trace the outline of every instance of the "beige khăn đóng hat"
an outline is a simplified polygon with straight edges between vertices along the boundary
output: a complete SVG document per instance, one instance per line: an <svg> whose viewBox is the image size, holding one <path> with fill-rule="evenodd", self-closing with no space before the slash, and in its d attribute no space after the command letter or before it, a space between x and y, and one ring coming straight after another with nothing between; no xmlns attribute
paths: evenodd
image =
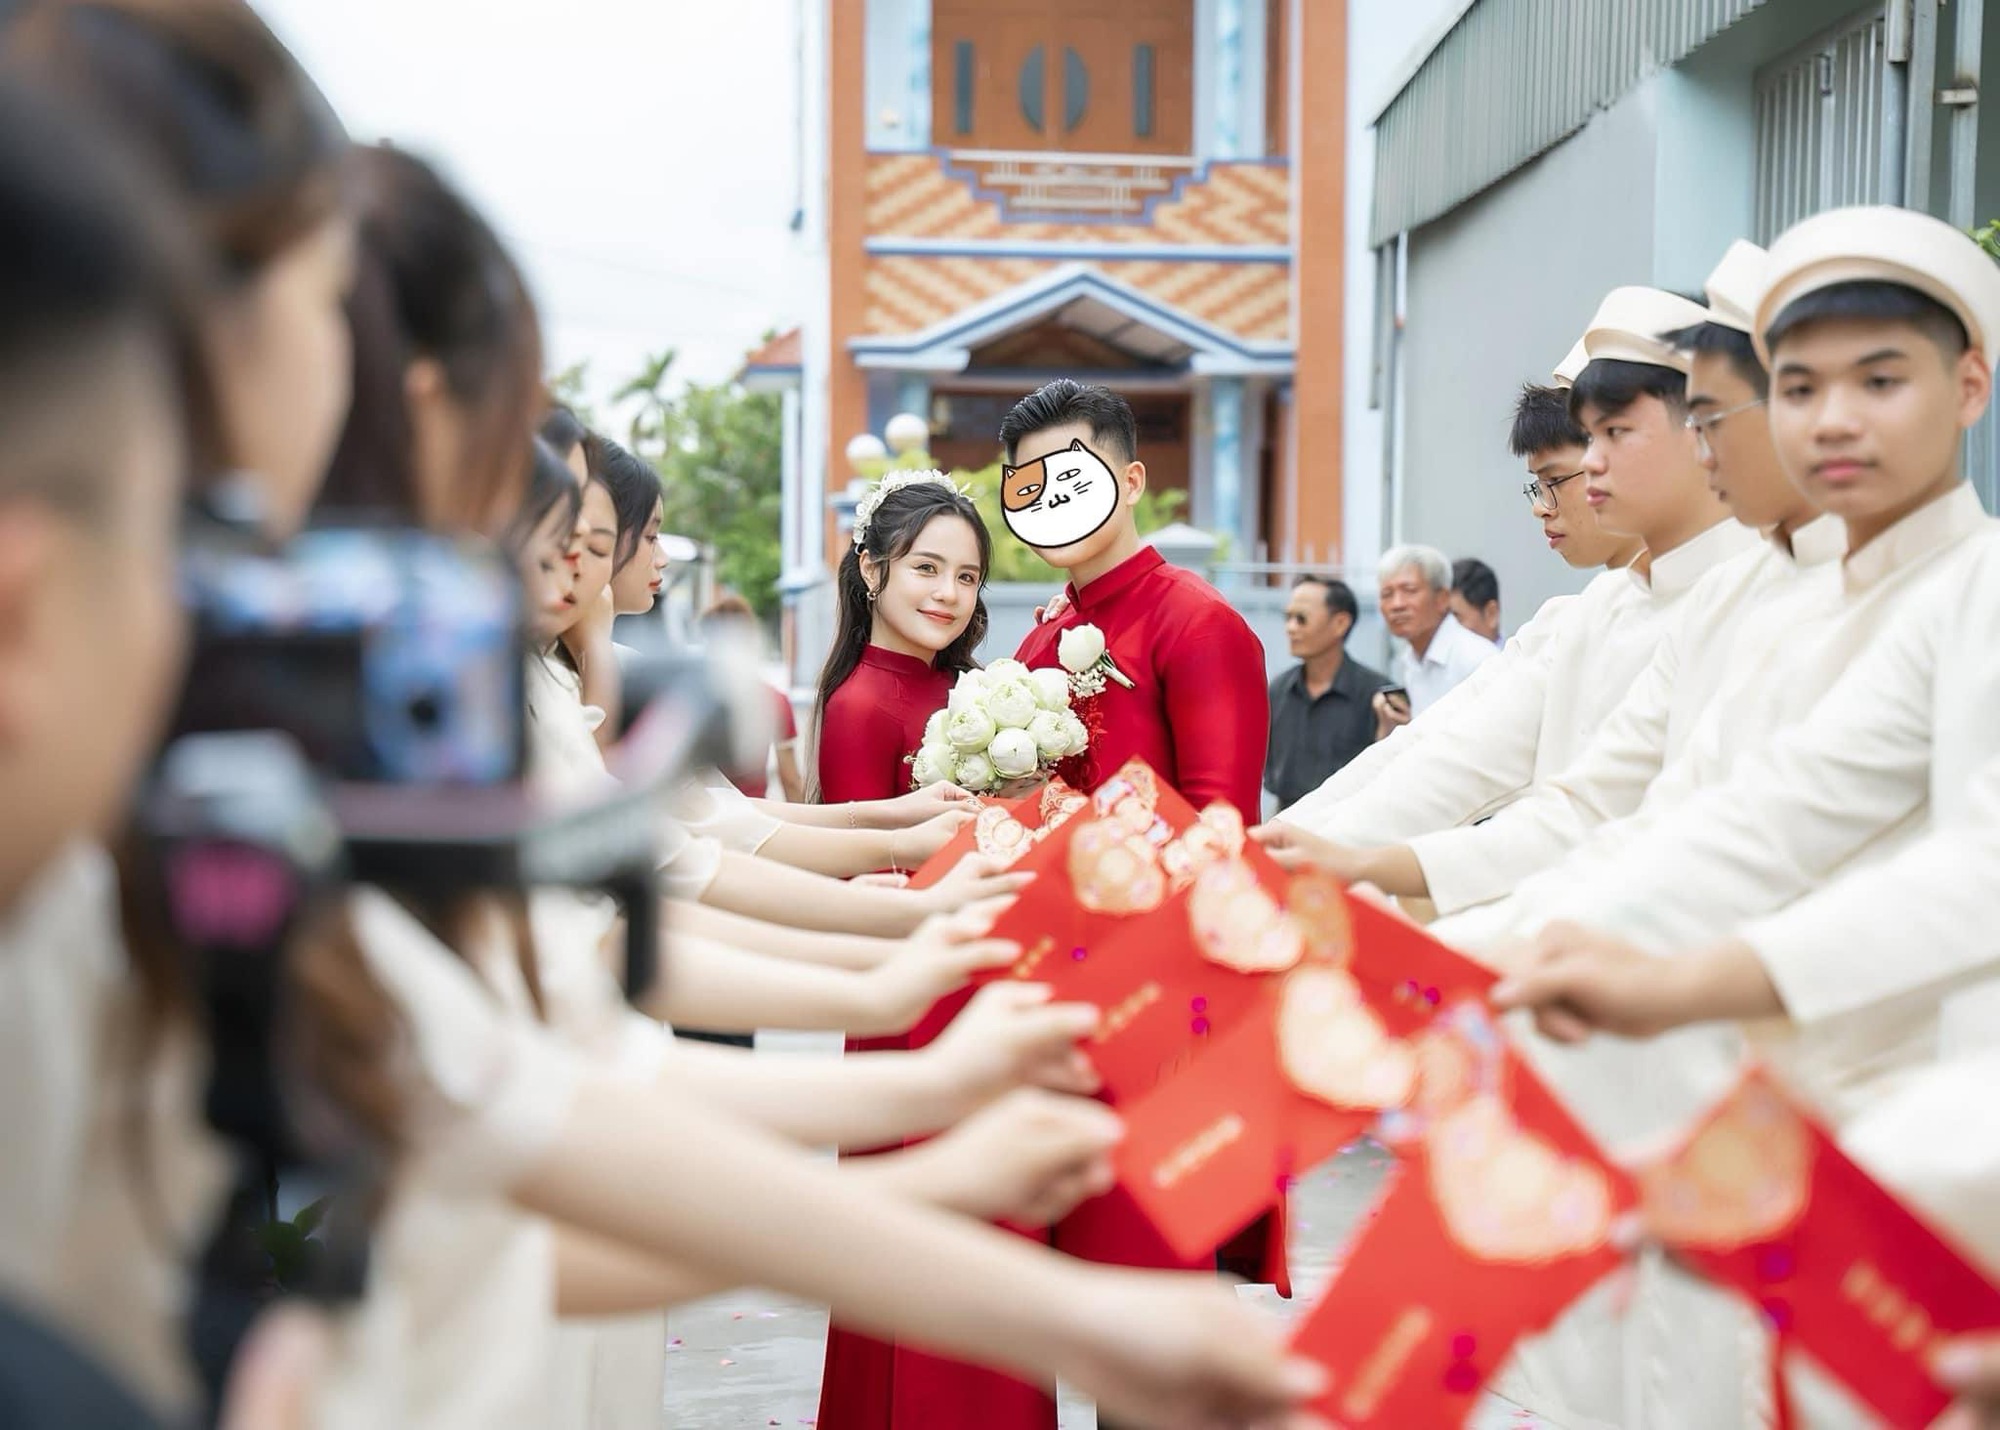
<svg viewBox="0 0 2000 1430"><path fill-rule="evenodd" d="M1590 361L1619 360L1669 368L1685 374L1690 368L1690 356L1674 349L1658 335L1710 321L1710 311L1687 299L1661 289L1638 286L1614 288L1602 301L1583 338L1583 346Z"/></svg>
<svg viewBox="0 0 2000 1430"><path fill-rule="evenodd" d="M1565 391L1573 386L1576 377L1590 361L1584 342L1580 337L1552 372L1552 386Z"/></svg>
<svg viewBox="0 0 2000 1430"><path fill-rule="evenodd" d="M1845 282L1882 281L1907 286L1939 302L1962 321L1973 344L1992 366L2000 340L2000 267L1970 236L1940 220L1918 212L1890 206L1860 206L1828 211L1804 220L1781 235L1771 246L1764 286L1755 307L1753 338L1767 367L1772 359L1764 335L1787 306L1804 296Z"/></svg>
<svg viewBox="0 0 2000 1430"><path fill-rule="evenodd" d="M1739 239L1732 243L1706 281L1704 289L1711 321L1748 334L1753 331L1756 301L1766 284L1770 256L1766 250L1746 240Z"/></svg>

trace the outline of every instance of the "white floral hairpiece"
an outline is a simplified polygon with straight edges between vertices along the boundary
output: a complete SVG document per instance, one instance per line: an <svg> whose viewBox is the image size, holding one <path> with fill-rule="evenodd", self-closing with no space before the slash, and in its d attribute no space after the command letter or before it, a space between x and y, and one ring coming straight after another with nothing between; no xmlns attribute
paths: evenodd
<svg viewBox="0 0 2000 1430"><path fill-rule="evenodd" d="M935 469L891 470L865 493L856 505L852 534L853 543L860 546L865 540L874 513L889 494L907 487L923 484L941 485L956 495L967 495L947 474Z"/></svg>

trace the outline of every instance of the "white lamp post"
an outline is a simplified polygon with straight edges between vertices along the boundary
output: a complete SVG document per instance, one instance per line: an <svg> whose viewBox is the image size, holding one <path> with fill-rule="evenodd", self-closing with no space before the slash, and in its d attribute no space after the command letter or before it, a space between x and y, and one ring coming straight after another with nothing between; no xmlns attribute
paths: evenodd
<svg viewBox="0 0 2000 1430"><path fill-rule="evenodd" d="M931 435L929 422L921 415L911 412L901 412L890 418L884 429L887 447L899 457L926 450Z"/></svg>

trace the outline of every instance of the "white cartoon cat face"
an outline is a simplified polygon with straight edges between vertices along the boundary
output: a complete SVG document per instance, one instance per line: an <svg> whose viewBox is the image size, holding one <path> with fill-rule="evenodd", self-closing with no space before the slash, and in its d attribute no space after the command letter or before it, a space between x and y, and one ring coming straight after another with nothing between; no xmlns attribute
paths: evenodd
<svg viewBox="0 0 2000 1430"><path fill-rule="evenodd" d="M1026 465L1002 467L1002 501L1004 520L1014 535L1031 547L1055 549L1081 542L1096 532L1113 516L1119 504L1119 482L1108 465L1078 438L1069 446Z"/></svg>

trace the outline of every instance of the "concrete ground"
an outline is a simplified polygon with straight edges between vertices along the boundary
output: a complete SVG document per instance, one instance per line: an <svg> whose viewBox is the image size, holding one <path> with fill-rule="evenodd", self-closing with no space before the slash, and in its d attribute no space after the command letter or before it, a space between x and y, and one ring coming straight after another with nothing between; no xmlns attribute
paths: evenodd
<svg viewBox="0 0 2000 1430"><path fill-rule="evenodd" d="M682 1308L672 1318L664 1426L674 1430L763 1430L814 1425L827 1319L824 1308L804 1305L768 1292L745 1289ZM1379 1190L1391 1163L1386 1153L1366 1142L1348 1149L1299 1183L1293 1203L1293 1272L1298 1298L1288 1305L1270 1288L1243 1288L1241 1294L1285 1317L1312 1303L1330 1274L1335 1256ZM835 1056L840 1043L822 1035L764 1034L759 1036L759 1055ZM1067 1392L1062 1397L1061 1430L1095 1430L1095 1412L1087 1400ZM1495 1397L1477 1423L1484 1430L1531 1426L1536 1422ZM911 1427L915 1430L955 1430L959 1427Z"/></svg>

